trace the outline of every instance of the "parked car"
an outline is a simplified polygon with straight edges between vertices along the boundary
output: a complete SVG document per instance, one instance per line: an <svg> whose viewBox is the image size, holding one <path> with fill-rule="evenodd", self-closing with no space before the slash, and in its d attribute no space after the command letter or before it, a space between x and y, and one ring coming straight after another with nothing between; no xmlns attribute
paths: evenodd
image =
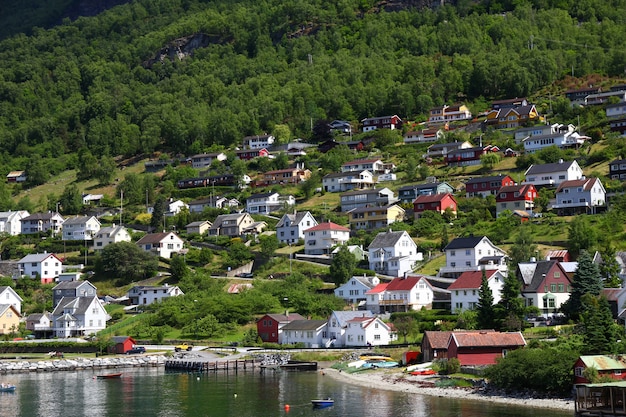
<svg viewBox="0 0 626 417"><path fill-rule="evenodd" d="M238 273L237 275L236 273L236 277L245 278L252 278L254 277L253 273Z"/></svg>
<svg viewBox="0 0 626 417"><path fill-rule="evenodd" d="M126 351L127 356L129 354L142 354L146 352L146 351L145 347L141 346L136 346Z"/></svg>

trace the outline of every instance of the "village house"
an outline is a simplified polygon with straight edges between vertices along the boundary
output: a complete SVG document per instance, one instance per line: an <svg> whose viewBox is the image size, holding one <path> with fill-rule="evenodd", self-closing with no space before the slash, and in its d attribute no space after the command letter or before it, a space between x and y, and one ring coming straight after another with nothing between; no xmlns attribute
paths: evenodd
<svg viewBox="0 0 626 417"><path fill-rule="evenodd" d="M428 124L436 123L441 123L458 121L469 120L473 117L467 106L463 104L457 104L452 106L446 105L433 108L430 110Z"/></svg>
<svg viewBox="0 0 626 417"><path fill-rule="evenodd" d="M252 149L248 149L236 150L235 152L236 158L247 161L258 157L262 157L273 158L267 148L263 147L263 148Z"/></svg>
<svg viewBox="0 0 626 417"><path fill-rule="evenodd" d="M53 307L56 307L63 297L67 298L86 297L92 298L97 295L97 290L95 286L88 281L64 281L59 283L52 289L53 297Z"/></svg>
<svg viewBox="0 0 626 417"><path fill-rule="evenodd" d="M374 314L380 314L385 311L381 307L381 302L384 298L384 292L389 283L380 283L374 287L366 292L366 302L365 304L366 310L370 311Z"/></svg>
<svg viewBox="0 0 626 417"><path fill-rule="evenodd" d="M446 193L447 194L419 195L413 202L414 219L418 219L427 211L434 211L440 214L450 213L455 218L457 214L457 208L458 206L456 200L452 194Z"/></svg>
<svg viewBox="0 0 626 417"><path fill-rule="evenodd" d="M465 149L469 149L473 147L471 143L467 141L462 142L442 143L437 143L430 145L427 149L427 153L423 155L423 158L427 160L430 159L442 159L446 157L449 153L458 150Z"/></svg>
<svg viewBox="0 0 626 417"><path fill-rule="evenodd" d="M455 358L459 360L461 366L479 366L492 365L496 364L497 358L505 357L509 351L525 347L526 342L521 332L512 332L508 333L494 332L479 332L453 332L448 342L447 359Z"/></svg>
<svg viewBox="0 0 626 417"><path fill-rule="evenodd" d="M611 89L611 91L606 92L602 92L586 95L584 105L588 106L595 105L600 105L608 103L612 98L616 98L620 102L626 102L626 91L622 90L617 90Z"/></svg>
<svg viewBox="0 0 626 417"><path fill-rule="evenodd" d="M179 287L174 285L165 284L160 286L134 286L128 291L127 295L132 305L143 306L149 305L158 302L160 302L170 297L175 297L185 295Z"/></svg>
<svg viewBox="0 0 626 417"><path fill-rule="evenodd" d="M418 196L423 195L444 194L448 193L452 194L455 190L448 182L439 182L435 180L421 184L415 184L403 186L398 189L398 198L401 203L412 203Z"/></svg>
<svg viewBox="0 0 626 417"><path fill-rule="evenodd" d="M363 128L363 132L366 132L378 129L388 129L393 130L402 128L403 121L399 116L395 115L391 116L386 116L380 117L366 118L361 121Z"/></svg>
<svg viewBox="0 0 626 417"><path fill-rule="evenodd" d="M507 256L505 252L496 246L485 236L454 238L444 249L446 256L446 266L440 268L439 275L446 277L456 278L466 271L480 271L484 268L489 269L497 269L506 275L507 267Z"/></svg>
<svg viewBox="0 0 626 417"><path fill-rule="evenodd" d="M106 328L106 323L110 318L100 300L96 296L92 297L65 297L61 299L55 308L52 313L52 333L54 337L63 338L88 336L96 333Z"/></svg>
<svg viewBox="0 0 626 417"><path fill-rule="evenodd" d="M345 347L387 346L397 339L397 333L391 324L384 323L380 317L355 317L346 321L347 326L345 332Z"/></svg>
<svg viewBox="0 0 626 417"><path fill-rule="evenodd" d="M437 360L447 359L447 354L448 344L452 331L424 331L424 332L421 344L422 358L424 362L430 362Z"/></svg>
<svg viewBox="0 0 626 417"><path fill-rule="evenodd" d="M21 234L30 234L45 233L49 231L54 235L60 233L61 231L64 220L60 214L56 212L49 212L45 213L35 213L20 219L21 225Z"/></svg>
<svg viewBox="0 0 626 417"><path fill-rule="evenodd" d="M209 167L215 161L224 161L227 159L227 155L222 152L216 152L214 153L207 153L197 154L190 157L191 162L193 169L201 169Z"/></svg>
<svg viewBox="0 0 626 417"><path fill-rule="evenodd" d="M607 104L605 109L609 124L612 132L616 132L623 136L626 134L626 102L620 102L618 103Z"/></svg>
<svg viewBox="0 0 626 417"><path fill-rule="evenodd" d="M354 276L345 283L335 288L334 295L345 300L347 304L358 306L365 304L366 298L366 293L372 289L380 283L380 280L375 276Z"/></svg>
<svg viewBox="0 0 626 417"><path fill-rule="evenodd" d="M86 193L88 194L82 194L82 197L81 195L83 205L89 206L90 205L95 205L99 204L104 197L104 195L102 194L92 194Z"/></svg>
<svg viewBox="0 0 626 417"><path fill-rule="evenodd" d="M293 195L282 196L277 192L267 192L265 193L259 193L251 195L246 201L246 211L251 214L268 214L275 211L295 205L295 199Z"/></svg>
<svg viewBox="0 0 626 417"><path fill-rule="evenodd" d="M522 141L525 153L533 153L548 147L555 146L561 149L573 148L577 149L581 147L590 137L582 135L577 132L568 132L560 132L543 135L530 136Z"/></svg>
<svg viewBox="0 0 626 417"><path fill-rule="evenodd" d="M203 235L207 234L209 229L211 226L211 222L204 220L205 221L200 221L192 222L188 224L185 226L187 234L194 234Z"/></svg>
<svg viewBox="0 0 626 417"><path fill-rule="evenodd" d="M65 220L62 225L62 240L68 241L73 240L79 240L83 241L92 240L100 230L101 224L94 216L74 216L76 217L71 217Z"/></svg>
<svg viewBox="0 0 626 417"><path fill-rule="evenodd" d="M242 149L246 150L250 150L266 148L268 149L271 148L275 141L275 137L270 134L265 134L263 135L253 135L244 137L242 141Z"/></svg>
<svg viewBox="0 0 626 417"><path fill-rule="evenodd" d="M296 212L292 214L288 213L284 214L276 225L276 236L280 242L289 244L296 243L301 239L305 238L304 231L310 228L319 225L317 221L309 211L303 212Z"/></svg>
<svg viewBox="0 0 626 417"><path fill-rule="evenodd" d="M577 128L572 124L566 125L558 123L552 124L541 124L528 127L522 127L513 131L515 144L522 144L527 139L534 137L543 137L555 134L562 134L574 132Z"/></svg>
<svg viewBox="0 0 626 417"><path fill-rule="evenodd" d="M595 87L591 86L590 87L575 89L567 90L565 93L566 98L573 104L584 104L586 97L592 94L598 94L603 90L599 87Z"/></svg>
<svg viewBox="0 0 626 417"><path fill-rule="evenodd" d="M112 336L111 339L112 346L109 347L109 353L118 354L124 354L130 350L136 345L136 341L132 337L128 336Z"/></svg>
<svg viewBox="0 0 626 417"><path fill-rule="evenodd" d="M559 159L559 162L546 164L532 165L527 169L524 175L526 177L522 184L531 184L538 188L543 186L556 187L566 180L577 180L583 178L583 172L576 160L567 162Z"/></svg>
<svg viewBox="0 0 626 417"><path fill-rule="evenodd" d="M34 336L38 339L42 338L46 338L52 335L52 322L53 318L51 313L45 311L42 313L34 313L27 316L26 321L26 330L33 332Z"/></svg>
<svg viewBox="0 0 626 417"><path fill-rule="evenodd" d="M508 175L500 175L496 176L478 177L469 179L465 184L466 198L477 197L481 197L485 198L491 195L496 195L501 188L505 186L511 186L515 185L515 181Z"/></svg>
<svg viewBox="0 0 626 417"><path fill-rule="evenodd" d="M479 300L480 289L482 285L482 277L484 272L493 297L493 304L497 304L500 300L505 278L502 272L495 270L473 271L467 271L462 273L448 288L451 294L451 305L453 313L459 313L468 310L473 310L478 306Z"/></svg>
<svg viewBox="0 0 626 417"><path fill-rule="evenodd" d="M242 236L254 225L255 221L249 213L237 213L233 214L218 215L209 230L209 236L221 236L238 237Z"/></svg>
<svg viewBox="0 0 626 417"><path fill-rule="evenodd" d="M403 276L397 277L387 284L378 300L369 300L369 305L377 301L380 309L379 313L407 312L415 310L426 309L431 309L434 296L434 288L424 276ZM375 294L368 293L370 296Z"/></svg>
<svg viewBox="0 0 626 417"><path fill-rule="evenodd" d="M388 227L391 223L402 221L405 219L405 210L397 204L383 207L367 207L357 208L348 212L348 220L350 225L353 230L370 230Z"/></svg>
<svg viewBox="0 0 626 417"><path fill-rule="evenodd" d="M226 209L240 206L240 202L236 199L233 198L231 199L219 196L211 196L211 197L194 200L188 203L189 211L192 213L199 213L203 212L207 208L213 208Z"/></svg>
<svg viewBox="0 0 626 417"><path fill-rule="evenodd" d="M613 180L617 180L626 181L626 159L616 159L611 161L609 165L609 177Z"/></svg>
<svg viewBox="0 0 626 417"><path fill-rule="evenodd" d="M367 318L372 318L375 316L370 312L366 310L364 311L333 311L327 321L327 330L323 334L323 347L346 347L346 332L348 328L348 322L353 319L358 317Z"/></svg>
<svg viewBox="0 0 626 417"><path fill-rule="evenodd" d="M586 369L593 368L597 373L599 378L609 378L613 380L620 381L626 380L626 358L621 355L614 356L604 355L583 355L578 358L574 365L574 384L579 384L592 383L584 375Z"/></svg>
<svg viewBox="0 0 626 417"><path fill-rule="evenodd" d="M166 208L164 211L163 215L168 217L172 217L178 214L183 210L189 210L189 206L181 200L176 200L170 199L166 204ZM148 214L154 215L154 207L152 206L147 208Z"/></svg>
<svg viewBox="0 0 626 417"><path fill-rule="evenodd" d="M375 183L373 175L370 171L364 170L360 171L353 171L327 174L322 179L322 185L325 192L343 192L355 189L366 189L374 187Z"/></svg>
<svg viewBox="0 0 626 417"><path fill-rule="evenodd" d="M359 159L344 163L341 167L341 172L366 171L376 174L387 173L392 171L396 168L394 164L390 163L385 163L379 159Z"/></svg>
<svg viewBox="0 0 626 417"><path fill-rule="evenodd" d="M0 304L13 306L17 312L21 314L21 305L23 300L12 287L8 286L0 286Z"/></svg>
<svg viewBox="0 0 626 417"><path fill-rule="evenodd" d="M61 274L63 266L61 261L55 254L45 253L39 254L30 254L25 256L18 261L19 272L21 276L27 276L32 278L39 277L42 284L54 282L57 277Z"/></svg>
<svg viewBox="0 0 626 417"><path fill-rule="evenodd" d="M256 186L259 187L269 186L279 184L283 185L288 184L298 184L309 179L311 175L311 171L309 169L293 168L268 171L264 173L262 179L256 182Z"/></svg>
<svg viewBox="0 0 626 417"><path fill-rule="evenodd" d="M123 226L114 224L114 225L108 227L104 227L99 230L96 234L94 238L94 251L100 251L110 244L114 243L127 242L131 242L131 237L127 229Z"/></svg>
<svg viewBox="0 0 626 417"><path fill-rule="evenodd" d="M25 172L26 171L11 171L6 175L7 183L21 183L26 181L27 180L27 176Z"/></svg>
<svg viewBox="0 0 626 417"><path fill-rule="evenodd" d="M16 211L0 212L0 233L7 234L11 236L15 236L20 234L22 229L22 225L21 220L29 216L29 212L24 210L18 210Z"/></svg>
<svg viewBox="0 0 626 417"><path fill-rule="evenodd" d="M506 210L513 212L519 210L532 212L535 206L534 202L537 197L537 191L532 184L524 184L520 185L503 186L498 192L496 196L496 217L500 216Z"/></svg>
<svg viewBox="0 0 626 417"><path fill-rule="evenodd" d="M560 215L594 214L606 208L606 191L599 178L583 178L579 180L563 181L556 190L556 202L550 206L554 210Z"/></svg>
<svg viewBox="0 0 626 417"><path fill-rule="evenodd" d="M156 255L163 258L171 258L173 253L178 253L183 249L184 241L173 232L163 232L161 233L157 233L147 234L135 243L145 251Z"/></svg>
<svg viewBox="0 0 626 417"><path fill-rule="evenodd" d="M19 330L19 325L21 317L20 313L16 309L15 307L9 304L0 304L0 334L6 334L17 333Z"/></svg>
<svg viewBox="0 0 626 417"><path fill-rule="evenodd" d="M318 348L322 346L323 335L327 328L327 320L294 320L284 325L279 332L279 344L301 344L306 348Z"/></svg>
<svg viewBox="0 0 626 417"><path fill-rule="evenodd" d="M350 122L343 120L334 120L328 124L329 129L332 131L338 132L342 134L351 134L352 130L352 127Z"/></svg>
<svg viewBox="0 0 626 417"><path fill-rule="evenodd" d="M423 255L417 251L417 245L406 231L388 231L386 232L378 233L368 247L369 269L381 274L395 277L404 276L404 274L412 271L416 263L423 259Z"/></svg>
<svg viewBox="0 0 626 417"><path fill-rule="evenodd" d="M350 253L354 256L357 261L358 262L359 262L366 259L367 257L367 253L368 252L363 249L362 245L341 245L343 246L338 246L331 252L331 256L335 256L339 251L343 247L347 248Z"/></svg>
<svg viewBox="0 0 626 417"><path fill-rule="evenodd" d="M495 145L487 145L485 146L481 146L463 149L459 149L448 152L444 158L444 162L451 167L478 165L481 165L481 157L490 153L496 153L501 150Z"/></svg>
<svg viewBox="0 0 626 417"><path fill-rule="evenodd" d="M518 264L516 273L522 284L522 296L525 300L525 306L537 306L541 311L545 318L556 315L563 304L569 299L571 290L571 279L559 261L551 260L546 261L524 262Z"/></svg>
<svg viewBox="0 0 626 417"><path fill-rule="evenodd" d="M515 128L525 124L540 120L540 116L535 106L536 105L525 105L523 106L494 109L488 112L486 117L485 124L494 128L499 129Z"/></svg>
<svg viewBox="0 0 626 417"><path fill-rule="evenodd" d="M256 323L257 327L257 332L259 336L264 343L279 343L281 330L284 326L293 321L301 321L306 319L299 314L286 312L284 314L267 314L258 319Z"/></svg>
<svg viewBox="0 0 626 417"><path fill-rule="evenodd" d="M346 244L350 237L350 229L331 222L323 222L304 231L305 246L304 250L306 255L329 255L335 246Z"/></svg>
<svg viewBox="0 0 626 417"><path fill-rule="evenodd" d="M406 133L403 137L404 143L407 144L422 143L435 142L441 140L445 137L445 131L448 131L447 123L444 128L431 128L425 129L418 131L410 131Z"/></svg>
<svg viewBox="0 0 626 417"><path fill-rule="evenodd" d="M491 109L495 110L500 109L507 109L525 106L527 106L528 102L526 98L516 98L510 99L494 100L491 105Z"/></svg>
<svg viewBox="0 0 626 417"><path fill-rule="evenodd" d="M387 206L395 203L399 200L394 195L393 191L386 187L379 189L355 190L345 192L340 195L341 212L345 212L362 207L374 207Z"/></svg>

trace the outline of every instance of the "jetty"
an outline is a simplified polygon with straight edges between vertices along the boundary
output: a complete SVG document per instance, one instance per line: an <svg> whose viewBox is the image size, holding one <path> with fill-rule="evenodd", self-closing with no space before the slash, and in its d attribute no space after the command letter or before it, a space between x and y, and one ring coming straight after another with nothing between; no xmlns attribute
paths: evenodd
<svg viewBox="0 0 626 417"><path fill-rule="evenodd" d="M204 372L231 371L237 372L240 371L255 370L255 359L221 360L212 361L198 360L172 359L174 360L165 360L165 370L171 370L204 373Z"/></svg>
<svg viewBox="0 0 626 417"><path fill-rule="evenodd" d="M579 384L575 386L575 392L576 396L575 405L575 417L609 417L626 416L626 381L616 381L614 382L591 384Z"/></svg>

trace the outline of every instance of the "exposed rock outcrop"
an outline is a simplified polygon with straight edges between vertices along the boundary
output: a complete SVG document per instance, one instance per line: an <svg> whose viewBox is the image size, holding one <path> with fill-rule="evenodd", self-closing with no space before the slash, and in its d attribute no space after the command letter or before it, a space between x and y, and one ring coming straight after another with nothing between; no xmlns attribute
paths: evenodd
<svg viewBox="0 0 626 417"><path fill-rule="evenodd" d="M195 50L199 48L204 48L211 44L222 44L228 41L216 35L209 35L202 33L198 33L177 39L170 42L165 46L152 58L143 63L144 68L151 68L154 64L158 62L162 63L166 60L174 61L175 60L182 60L187 57L192 56Z"/></svg>

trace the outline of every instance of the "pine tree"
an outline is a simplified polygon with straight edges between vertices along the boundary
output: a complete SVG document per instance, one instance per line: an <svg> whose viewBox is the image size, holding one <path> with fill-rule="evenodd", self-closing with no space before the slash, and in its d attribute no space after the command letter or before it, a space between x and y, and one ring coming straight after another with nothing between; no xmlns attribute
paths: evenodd
<svg viewBox="0 0 626 417"><path fill-rule="evenodd" d="M479 299L477 308L478 312L477 322L480 329L489 329L494 328L494 308L493 304L494 300L493 294L489 286L485 270L483 268L482 273L481 286L479 292Z"/></svg>
<svg viewBox="0 0 626 417"><path fill-rule="evenodd" d="M577 330L583 335L583 354L608 354L615 353L616 347L616 336L615 327L608 302L605 298L586 293L581 299L582 310L581 315L581 323Z"/></svg>
<svg viewBox="0 0 626 417"><path fill-rule="evenodd" d="M521 295L522 286L513 269L509 269L508 273L504 280L502 291L502 297L499 303L500 309L496 310L502 313L501 320L501 328L511 331L516 330L521 330L524 312L524 301Z"/></svg>
<svg viewBox="0 0 626 417"><path fill-rule="evenodd" d="M578 319L583 310L583 306L581 300L585 294L590 294L594 296L598 296L603 288L603 283L599 269L588 252L583 251L578 259L578 267L574 275L572 282L570 297L567 302L563 304L562 309L569 318L574 320Z"/></svg>

